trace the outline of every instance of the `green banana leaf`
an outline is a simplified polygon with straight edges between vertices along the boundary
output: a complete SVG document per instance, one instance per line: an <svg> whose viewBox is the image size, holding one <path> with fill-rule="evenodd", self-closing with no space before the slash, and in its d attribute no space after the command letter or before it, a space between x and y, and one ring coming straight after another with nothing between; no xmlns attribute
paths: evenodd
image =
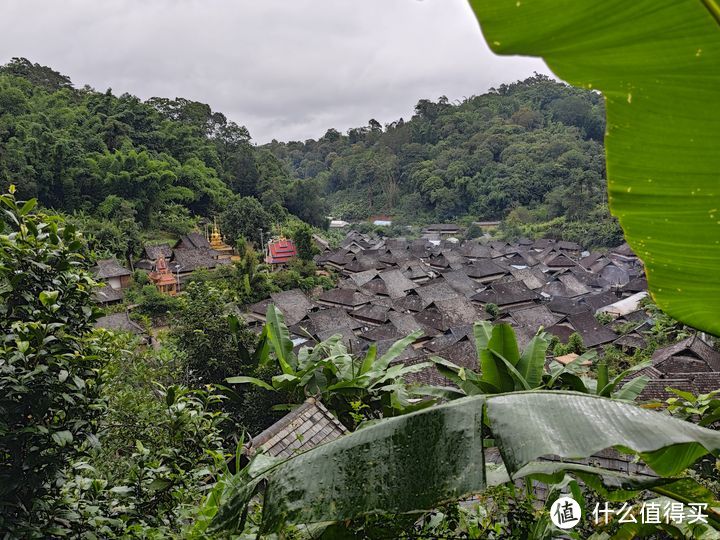
<svg viewBox="0 0 720 540"><path fill-rule="evenodd" d="M570 84L601 91L606 98L607 128L605 139L610 210L620 221L629 244L645 264L650 294L661 309L682 322L720 336L720 151L720 30L718 26L720 9L717 0L469 0L491 49L499 54L541 56L553 72Z"/></svg>
<svg viewBox="0 0 720 540"><path fill-rule="evenodd" d="M720 451L720 433L686 422L619 401L572 392L553 391L549 392L519 392L494 396L487 400L487 416L510 476L543 455L556 455L567 458L584 458L608 447L626 447L639 452L649 467L662 476L676 475L709 451Z"/></svg>
<svg viewBox="0 0 720 540"><path fill-rule="evenodd" d="M536 335L530 341L523 351L516 367L521 376L527 383L530 389L539 387L542 381L542 377L545 367L546 354L550 342L542 335Z"/></svg>
<svg viewBox="0 0 720 540"><path fill-rule="evenodd" d="M478 399L473 406L461 407L440 406L382 421L281 463L264 475L267 486L263 508L263 532L279 530L284 523L310 523L344 520L367 514L388 512L403 513L432 508L444 501L452 501L485 488L482 417L483 401ZM238 495L220 509L214 523L215 529L233 528L244 510L249 495L261 480L253 477L253 488L238 489Z"/></svg>
<svg viewBox="0 0 720 540"><path fill-rule="evenodd" d="M283 462L253 479L252 488L242 487L234 503L225 505L215 518L214 526L219 529L231 529L237 525L249 493L262 484L266 486L262 531L278 531L286 523L312 523L347 520L373 513L418 513L483 490L489 482L485 472L484 440L494 437L504 461L506 472L495 473L493 482L520 478L529 475L575 469L581 473L604 475L603 471L586 466L554 463L538 465L538 457L551 454L566 458L585 458L604 448L619 446L639 453L650 467L663 476L675 475L703 453L720 451L720 433L658 413L647 411L630 404L590 395L553 391L534 391L465 398L410 414L384 420ZM640 481L627 477L617 484L628 489L640 487ZM492 433L487 432L484 417Z"/></svg>
<svg viewBox="0 0 720 540"><path fill-rule="evenodd" d="M285 374L294 374L297 362L292 352L293 346L288 329L284 321L284 317L281 311L271 303L267 308L266 317L266 323L265 328L267 337L275 353L282 371Z"/></svg>

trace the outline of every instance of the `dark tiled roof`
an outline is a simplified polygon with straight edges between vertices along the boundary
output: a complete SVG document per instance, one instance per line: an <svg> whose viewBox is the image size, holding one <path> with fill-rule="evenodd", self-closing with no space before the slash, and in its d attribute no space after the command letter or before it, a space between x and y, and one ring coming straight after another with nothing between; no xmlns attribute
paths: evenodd
<svg viewBox="0 0 720 540"><path fill-rule="evenodd" d="M170 259L172 255L172 249L169 244L162 243L164 244L150 245L146 245L144 248L145 257L150 260L154 261L160 257L165 257L166 259Z"/></svg>
<svg viewBox="0 0 720 540"><path fill-rule="evenodd" d="M695 395L708 393L712 391L720 388L720 373L711 373L702 372L698 373L691 373L677 374L671 377L659 379L651 379L636 400L639 403L651 401L664 401L671 397L676 397L674 393L670 392L668 388L689 392Z"/></svg>
<svg viewBox="0 0 720 540"><path fill-rule="evenodd" d="M246 452L252 454L261 451L273 457L286 458L304 452L322 444L335 440L349 431L342 425L322 403L311 397L307 401L251 440Z"/></svg>
<svg viewBox="0 0 720 540"><path fill-rule="evenodd" d="M464 269L444 273L442 277L455 291L467 297L473 296L481 286L475 281L469 277Z"/></svg>
<svg viewBox="0 0 720 540"><path fill-rule="evenodd" d="M95 323L95 327L118 332L126 332L138 335L145 334L144 329L138 324L131 320L126 312L107 315L99 318Z"/></svg>
<svg viewBox="0 0 720 540"><path fill-rule="evenodd" d="M647 342L642 336L635 334L628 334L622 336L614 341L613 344L620 347L624 347L632 349L642 349L647 346Z"/></svg>
<svg viewBox="0 0 720 540"><path fill-rule="evenodd" d="M396 311L405 312L409 311L414 312L422 311L426 304L420 296L413 292L402 298L392 299L392 306Z"/></svg>
<svg viewBox="0 0 720 540"><path fill-rule="evenodd" d="M609 291L601 293L592 295L584 297L583 301L595 311L603 307L613 304L619 300L618 296L612 291Z"/></svg>
<svg viewBox="0 0 720 540"><path fill-rule="evenodd" d="M428 305L434 301L439 300L445 300L458 297L459 293L452 288L446 281L434 281L414 289L426 305Z"/></svg>
<svg viewBox="0 0 720 540"><path fill-rule="evenodd" d="M627 270L614 264L611 264L606 266L599 272L600 276L612 286L622 286L627 285L630 281L630 276Z"/></svg>
<svg viewBox="0 0 720 540"><path fill-rule="evenodd" d="M446 300L440 300L434 301L432 305L436 307L442 315L448 327L453 328L463 326L471 325L478 321L487 319L488 317L484 310L464 297L459 297Z"/></svg>
<svg viewBox="0 0 720 540"><path fill-rule="evenodd" d="M460 248L460 254L466 257L474 259L490 259L490 249L486 246L482 245L475 241L470 241L464 243Z"/></svg>
<svg viewBox="0 0 720 540"><path fill-rule="evenodd" d="M459 340L447 348L439 352L438 355L462 367L468 368L479 372L477 353L473 341L466 337L464 337Z"/></svg>
<svg viewBox="0 0 720 540"><path fill-rule="evenodd" d="M605 256L601 253L597 252L591 252L588 256L583 258L579 260L579 265L588 270L599 260Z"/></svg>
<svg viewBox="0 0 720 540"><path fill-rule="evenodd" d="M388 312L389 308L385 306L368 304L356 310L351 311L349 314L354 318L356 318L362 321L368 321L372 323L379 324L385 323L388 319Z"/></svg>
<svg viewBox="0 0 720 540"><path fill-rule="evenodd" d="M379 275L382 280L385 284L388 295L392 298L397 298L405 296L408 291L416 288L418 285L403 275L401 271L397 269L382 271Z"/></svg>
<svg viewBox="0 0 720 540"><path fill-rule="evenodd" d="M570 323L582 337L584 346L589 348L613 341L617 338L617 334L607 327L604 326L597 321L592 313L588 312L570 315L569 314L568 319Z"/></svg>
<svg viewBox="0 0 720 540"><path fill-rule="evenodd" d="M551 268L562 267L573 267L577 264L564 254L560 253L553 257L545 260L545 264Z"/></svg>
<svg viewBox="0 0 720 540"><path fill-rule="evenodd" d="M553 325L559 321L560 317L552 313L548 308L543 305L539 305L531 307L517 310L512 310L508 312L514 321L519 325L537 329L541 326L547 328Z"/></svg>
<svg viewBox="0 0 720 540"><path fill-rule="evenodd" d="M362 285L361 289L363 293L371 295L376 295L389 296L387 288L385 283L381 278L376 277Z"/></svg>
<svg viewBox="0 0 720 540"><path fill-rule="evenodd" d="M183 235L174 246L175 249L210 249L210 243L204 236L196 232L191 232L186 235Z"/></svg>
<svg viewBox="0 0 720 540"><path fill-rule="evenodd" d="M542 287L547 281L547 276L541 271L535 268L524 268L518 269L514 268L510 268L510 271L514 280L522 281L527 287L533 290L536 290Z"/></svg>
<svg viewBox="0 0 720 540"><path fill-rule="evenodd" d="M107 303L119 302L123 300L124 296L124 291L120 289L113 289L111 286L107 285L103 287L96 289L93 294L95 301L102 304Z"/></svg>
<svg viewBox="0 0 720 540"><path fill-rule="evenodd" d="M713 372L720 372L720 352L716 351L699 338L696 334L673 345L656 350L652 357L653 366L662 370L659 365L677 356L693 357L701 360L709 366Z"/></svg>
<svg viewBox="0 0 720 540"><path fill-rule="evenodd" d="M354 284L360 287L367 283L377 276L378 274L377 270L373 269L355 273L353 273L350 278Z"/></svg>
<svg viewBox="0 0 720 540"><path fill-rule="evenodd" d="M539 298L538 294L530 289L521 281L511 281L507 282L495 282L491 285L491 289L497 294L497 301L495 302L498 306L514 304L535 300Z"/></svg>
<svg viewBox="0 0 720 540"><path fill-rule="evenodd" d="M363 324L349 316L344 308L330 308L308 313L308 318L312 325L313 329L316 333L320 333L343 327L354 329L361 328Z"/></svg>
<svg viewBox="0 0 720 540"><path fill-rule="evenodd" d="M360 334L360 337L371 342L396 341L405 337L405 335L398 330L391 322L373 327Z"/></svg>
<svg viewBox="0 0 720 540"><path fill-rule="evenodd" d="M541 290L553 297L558 297L573 298L588 294L592 291L581 282L571 273L566 273L559 276L554 280L546 284Z"/></svg>
<svg viewBox="0 0 720 540"><path fill-rule="evenodd" d="M535 241L532 246L534 249L538 249L543 250L554 244L554 240L542 238L535 240Z"/></svg>
<svg viewBox="0 0 720 540"><path fill-rule="evenodd" d="M467 266L465 270L468 276L480 279L492 276L500 275L504 275L508 273L508 271L499 266L491 260L479 260Z"/></svg>
<svg viewBox="0 0 720 540"><path fill-rule="evenodd" d="M548 308L555 313L564 314L582 313L590 310L590 307L585 304L581 303L577 300L561 297L554 297L548 304Z"/></svg>
<svg viewBox="0 0 720 540"><path fill-rule="evenodd" d="M623 244L612 250L611 252L625 257L635 257L635 254L627 243L623 243Z"/></svg>
<svg viewBox="0 0 720 540"><path fill-rule="evenodd" d="M562 342L566 343L571 335L576 331L572 328L564 324L556 324L547 328L546 331L550 334L558 337Z"/></svg>
<svg viewBox="0 0 720 540"><path fill-rule="evenodd" d="M648 286L646 276L641 276L632 279L625 285L620 289L624 292L639 292L647 290Z"/></svg>
<svg viewBox="0 0 720 540"><path fill-rule="evenodd" d="M336 251L331 253L325 260L326 262L334 264L334 265L343 267L354 259L354 254L343 249L340 249Z"/></svg>
<svg viewBox="0 0 720 540"><path fill-rule="evenodd" d="M557 247L562 250L574 251L578 251L581 249L580 245L574 242L566 241L558 241L557 243Z"/></svg>
<svg viewBox="0 0 720 540"><path fill-rule="evenodd" d="M272 303L271 299L269 298L260 301L254 304L247 306L247 310L258 318L264 320L266 316L268 306Z"/></svg>
<svg viewBox="0 0 720 540"><path fill-rule="evenodd" d="M173 252L173 261L168 265L173 272L176 265L180 265L180 272L185 273L200 269L211 269L216 267L219 263L217 259L217 252L210 249L175 249Z"/></svg>
<svg viewBox="0 0 720 540"><path fill-rule="evenodd" d="M404 336L409 334L417 330L423 330L424 332L428 329L422 324L411 314L400 313L393 311L389 311L388 317L392 324L397 328L398 332Z"/></svg>
<svg viewBox="0 0 720 540"><path fill-rule="evenodd" d="M329 303L341 305L354 308L366 304L370 302L370 297L349 289L330 289L332 290L324 291L318 298L318 300Z"/></svg>
<svg viewBox="0 0 720 540"><path fill-rule="evenodd" d="M277 293L271 293L272 302L280 309L284 316L287 325L294 325L303 319L307 314L307 312L313 308L313 304L309 301L306 295L299 289L294 289Z"/></svg>
<svg viewBox="0 0 720 540"><path fill-rule="evenodd" d="M445 319L442 312L433 305L432 305L419 313L415 314L415 319L422 325L436 330L440 332L444 332L450 329L451 325Z"/></svg>
<svg viewBox="0 0 720 540"><path fill-rule="evenodd" d="M98 260L94 270L95 275L100 279L104 279L116 277L130 276L131 272L119 263L116 258L111 258L109 259Z"/></svg>

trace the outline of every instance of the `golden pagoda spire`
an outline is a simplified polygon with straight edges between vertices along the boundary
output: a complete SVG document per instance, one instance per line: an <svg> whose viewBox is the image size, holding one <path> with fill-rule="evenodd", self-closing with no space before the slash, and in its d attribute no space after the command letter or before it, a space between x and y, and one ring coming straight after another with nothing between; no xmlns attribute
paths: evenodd
<svg viewBox="0 0 720 540"><path fill-rule="evenodd" d="M224 259L231 259L235 260L236 256L232 247L226 244L223 240L216 218L214 218L212 229L212 232L209 239L210 247L219 254L217 258Z"/></svg>
<svg viewBox="0 0 720 540"><path fill-rule="evenodd" d="M218 227L216 218L214 218L212 232L210 236L210 242L212 246L214 244L220 246L224 243L223 242L222 237L220 233L219 227Z"/></svg>

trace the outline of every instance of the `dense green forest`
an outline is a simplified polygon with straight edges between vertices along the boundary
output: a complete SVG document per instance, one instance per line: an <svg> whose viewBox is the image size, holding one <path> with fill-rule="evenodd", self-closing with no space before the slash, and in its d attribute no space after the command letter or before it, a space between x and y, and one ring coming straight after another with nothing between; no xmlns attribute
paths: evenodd
<svg viewBox="0 0 720 540"><path fill-rule="evenodd" d="M604 104L598 93L571 87L539 74L526 80L492 89L488 93L452 103L444 97L436 101L420 100L410 121L399 120L384 126L372 119L366 127L350 129L346 135L330 128L319 140L282 143L275 141L265 146L291 169L296 178L317 181L324 189L333 214L344 219L361 219L378 214L388 214L401 223L471 220L499 220L509 216L508 228L536 224L543 233L580 241L588 245L609 245L620 238L619 229L610 218L606 204L604 151L602 141L604 130Z"/></svg>
<svg viewBox="0 0 720 540"><path fill-rule="evenodd" d="M183 232L194 226L194 218L214 216L246 197L256 197L270 216L278 220L289 212L314 225L323 225L325 213L320 195L313 182L292 180L279 161L268 151L253 146L247 129L232 122L205 104L184 99L151 98L145 102L129 94L114 96L110 90L99 92L87 87L76 89L69 78L47 67L16 58L0 69L0 178L4 187L14 183L21 198L36 198L46 207L73 215L95 234L109 238L108 244L137 236L138 230L158 230L173 233Z"/></svg>
<svg viewBox="0 0 720 540"><path fill-rule="evenodd" d="M315 226L324 226L327 213L356 221L375 214L390 214L400 223L419 224L436 221L506 219L503 229L507 235L538 234L579 241L591 247L618 243L620 230L607 213L603 146L604 112L600 95L537 76L458 102L420 100L410 121L399 120L384 127L372 119L366 127L350 129L345 135L331 128L321 139L253 146L249 131L203 103L183 99L152 98L144 102L135 96L75 87L69 78L48 67L17 58L0 68L0 178L3 185L16 184L20 198L36 197L42 205L71 215L76 223L99 239L97 247L130 257L139 251L141 232L177 234L192 229L200 218L229 213L223 221L230 224L249 208L266 220L280 222L292 215Z"/></svg>

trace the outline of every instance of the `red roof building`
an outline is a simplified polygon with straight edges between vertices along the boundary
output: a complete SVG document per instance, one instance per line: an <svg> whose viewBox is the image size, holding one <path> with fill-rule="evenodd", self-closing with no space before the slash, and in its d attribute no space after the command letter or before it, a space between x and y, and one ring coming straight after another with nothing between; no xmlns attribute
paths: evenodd
<svg viewBox="0 0 720 540"><path fill-rule="evenodd" d="M297 250L292 240L284 238L269 240L267 254L265 258L265 263L273 265L278 265L285 264L297 256Z"/></svg>

